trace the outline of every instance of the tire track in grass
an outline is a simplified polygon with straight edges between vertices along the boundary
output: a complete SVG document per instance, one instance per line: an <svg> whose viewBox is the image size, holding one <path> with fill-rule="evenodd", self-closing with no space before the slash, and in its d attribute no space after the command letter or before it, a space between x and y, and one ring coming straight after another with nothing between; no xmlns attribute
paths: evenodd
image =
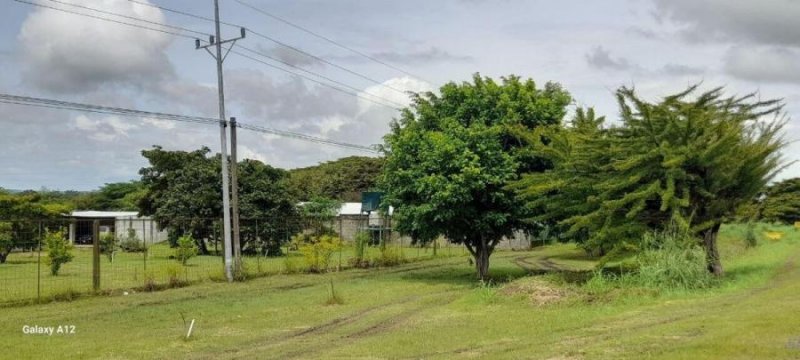
<svg viewBox="0 0 800 360"><path fill-rule="evenodd" d="M274 353L283 347L314 338L314 345L302 344L302 348L288 353L279 353L282 359L300 356L315 352L334 343L352 336L349 334L338 336L333 339L325 340L321 337L371 316L391 311L393 307L401 306L424 299L421 306L415 306L409 310L405 316L410 316L413 312L418 312L429 306L431 299L437 299L444 295L460 291L460 289L450 289L422 295L407 296L400 299L362 309L309 328L273 337L256 339L236 345L239 349L232 351L227 351L220 355L225 358L246 359L257 357L257 354L268 353ZM364 332L362 336L367 336L371 328L377 334L382 327L371 324L352 333ZM389 319L402 315L405 311L400 314L389 317Z"/></svg>

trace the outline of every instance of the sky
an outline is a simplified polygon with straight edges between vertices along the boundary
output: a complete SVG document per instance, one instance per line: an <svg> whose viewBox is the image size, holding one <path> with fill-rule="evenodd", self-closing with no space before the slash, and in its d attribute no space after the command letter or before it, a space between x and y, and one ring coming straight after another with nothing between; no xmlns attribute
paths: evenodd
<svg viewBox="0 0 800 360"><path fill-rule="evenodd" d="M400 1L378 0L220 0L221 19L306 51L337 67L299 53L251 33L238 44L326 78L305 75L326 83L328 78L348 87L344 93L232 53L224 61L226 113L245 123L363 145L380 144L399 108L410 103L405 92L435 91L445 83L469 81L475 73L494 78L513 74L532 79L542 86L549 81L558 82L574 96L574 106L592 106L612 123L620 117L613 93L620 86L632 86L652 102L699 82L704 89L723 85L730 95L757 92L761 99L783 98L788 119L785 136L791 143L783 152L787 163L800 158L800 39L800 2L791 0L613 0L601 1L476 0ZM203 50L196 50L191 37L207 37L175 28L161 28L185 37L94 19L14 1L5 1L0 16L0 93L214 118L218 116L216 70L213 58ZM155 145L171 150L193 150L205 145L217 153L221 147L218 126L0 104L0 187L14 189L92 190L106 183L138 179L138 170L147 165L140 152ZM153 22L210 34L214 23L149 7L147 3L205 17L213 17L213 0L29 0L34 3L122 21L157 27ZM238 131L240 155L286 169L309 166L351 155L370 155L363 152L242 130ZM380 64L265 15L241 3L262 9L392 66ZM800 164L792 163L776 179L800 176ZM222 26L223 39L239 35L236 27Z"/></svg>

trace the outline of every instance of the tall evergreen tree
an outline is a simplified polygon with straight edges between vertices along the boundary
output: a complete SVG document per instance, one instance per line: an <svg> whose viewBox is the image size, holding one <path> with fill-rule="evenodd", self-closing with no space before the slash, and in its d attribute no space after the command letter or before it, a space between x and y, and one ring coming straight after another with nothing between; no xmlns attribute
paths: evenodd
<svg viewBox="0 0 800 360"><path fill-rule="evenodd" d="M780 150L786 144L780 134L784 122L780 117L782 104L777 100L760 101L752 94L741 97L726 97L720 87L689 98L698 91L696 85L653 104L638 97L633 89L623 87L617 91L622 123L617 127L586 134L576 129L553 141L555 168L543 174L530 174L514 186L531 207L546 203L550 209L565 208L542 218L554 218L567 227L569 234L585 234L587 239L583 246L600 254L638 240L645 231L672 226L676 226L694 234L706 251L709 270L719 276L723 271L716 242L720 225L741 204L753 198L781 168Z"/></svg>

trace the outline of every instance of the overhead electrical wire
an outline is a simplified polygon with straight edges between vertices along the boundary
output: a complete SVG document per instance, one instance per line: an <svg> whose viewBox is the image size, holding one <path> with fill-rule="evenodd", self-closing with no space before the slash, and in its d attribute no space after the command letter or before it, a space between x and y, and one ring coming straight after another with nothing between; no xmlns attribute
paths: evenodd
<svg viewBox="0 0 800 360"><path fill-rule="evenodd" d="M310 74L325 80L347 88L353 91L357 94L363 90L359 89L328 77L302 68L269 55L263 52L246 47L239 44L238 47L250 53L263 57L308 74ZM363 93L381 101L379 102L367 99L362 95L356 95L364 99L365 99L377 104L386 106L398 110L404 105L389 99L363 91ZM231 50L231 52L240 56L243 55L239 52ZM384 103L392 104L398 107L393 107ZM279 67L275 67L284 71L288 71Z"/></svg>
<svg viewBox="0 0 800 360"><path fill-rule="evenodd" d="M355 49L306 28L279 16L266 11L256 6L241 0L233 0L236 2L261 14L283 23L311 35L328 42L377 63L385 66L409 76L422 80L427 81L421 77L395 66Z"/></svg>
<svg viewBox="0 0 800 360"><path fill-rule="evenodd" d="M131 20L139 21L172 29L184 31L200 35L206 36L210 36L212 34L197 31L183 27L162 23L145 19L112 12L90 7L77 4L69 3L57 0L48 0L48 1L68 6L76 7L81 9L88 10L100 13L119 17Z"/></svg>
<svg viewBox="0 0 800 360"><path fill-rule="evenodd" d="M154 28L138 24L121 21L79 12L47 5L46 4L36 3L24 0L14 0L14 1L35 6L63 12L95 19L134 27L146 30L154 31L185 38L192 39L196 39L196 37L180 33L170 31L162 29Z"/></svg>
<svg viewBox="0 0 800 360"><path fill-rule="evenodd" d="M254 58L236 51L231 52L258 62L271 67L303 78L316 83L333 89L391 109L398 110L404 105L366 92L362 93L396 105L399 107L392 106L382 102L374 100L360 94L361 90L317 73L297 67L258 51L243 47L243 49L260 56L265 57L302 71L346 87L354 90L356 92L351 92L329 84L272 64ZM65 9L32 2L24 0L14 0L14 1L72 14L139 28L147 30L155 31L186 38L198 40L194 37L161 29L153 28L137 24L128 23L94 15L72 11ZM117 13L102 11L107 14L117 16L125 16ZM84 8L90 10L101 11L93 8L82 6ZM200 33L191 29L181 28L183 30ZM139 18L132 17L134 20ZM140 2L135 3L146 4Z"/></svg>
<svg viewBox="0 0 800 360"><path fill-rule="evenodd" d="M0 103L56 109L68 110L145 118L214 125L220 123L219 119L204 117L173 114L125 108L113 107L34 97L5 94L0 94ZM375 153L379 152L376 148L372 147L327 139L300 133L237 122L237 126L242 129L264 133L316 143Z"/></svg>
<svg viewBox="0 0 800 360"><path fill-rule="evenodd" d="M256 36L294 51L308 57L324 63L331 66L373 83L404 95L407 95L407 92L386 84L369 76L337 64L324 58L313 54L307 51L257 31L248 26L244 26L220 20L220 24L237 28L244 28L250 33ZM127 0L130 2L159 9L165 11L214 23L215 19L195 14L158 5L135 0Z"/></svg>

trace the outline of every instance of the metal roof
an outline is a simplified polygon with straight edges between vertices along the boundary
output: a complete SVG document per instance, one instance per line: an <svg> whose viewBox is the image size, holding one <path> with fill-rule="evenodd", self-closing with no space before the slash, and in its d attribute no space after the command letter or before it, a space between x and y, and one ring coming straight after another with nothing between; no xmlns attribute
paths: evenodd
<svg viewBox="0 0 800 360"><path fill-rule="evenodd" d="M138 212L132 211L100 211L87 210L83 211L72 211L69 216L76 218L138 218Z"/></svg>

